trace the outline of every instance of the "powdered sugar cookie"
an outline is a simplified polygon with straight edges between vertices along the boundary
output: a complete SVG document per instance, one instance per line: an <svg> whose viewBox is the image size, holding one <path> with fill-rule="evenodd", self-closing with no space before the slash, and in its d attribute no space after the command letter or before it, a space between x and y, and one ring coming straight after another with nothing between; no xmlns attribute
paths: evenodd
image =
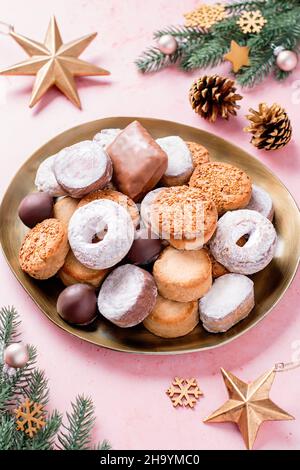
<svg viewBox="0 0 300 470"><path fill-rule="evenodd" d="M146 271L134 265L127 264L117 268L110 274L103 283L98 298L98 307L101 314L107 319L113 323L121 327L132 327L142 322L152 310L156 301L157 291L153 277Z"/></svg>
<svg viewBox="0 0 300 470"><path fill-rule="evenodd" d="M166 186L177 186L182 185L188 182L192 173L194 168L191 153L185 142L178 136L169 136L161 138L155 140L166 153L168 158L168 164L167 169L161 180L161 183Z"/></svg>
<svg viewBox="0 0 300 470"><path fill-rule="evenodd" d="M250 313L254 306L254 286L253 281L244 275L236 274L227 274L216 279L212 287L207 294L200 299L199 303L200 319L202 320L204 328L208 331L214 333L224 332L243 319Z"/></svg>
<svg viewBox="0 0 300 470"><path fill-rule="evenodd" d="M110 180L112 176L112 164L110 159L101 146L95 142L86 140L75 144L60 151L56 156L54 163L54 170L56 178L59 183L72 197L79 198L93 191L103 188Z"/></svg>
<svg viewBox="0 0 300 470"><path fill-rule="evenodd" d="M275 229L272 223L265 217L255 211L249 210L237 210L239 211L228 212L219 219L217 226L216 232L209 245L212 254L216 260L227 268L230 272L249 275L260 271L266 267L271 261L274 255L276 247L277 237ZM248 236L249 238L244 246L238 246L237 242L244 236Z"/></svg>
<svg viewBox="0 0 300 470"><path fill-rule="evenodd" d="M252 187L252 193L250 201L246 208L247 209L256 211L267 218L272 221L274 214L274 209L272 200L269 194L262 188L258 186L253 184Z"/></svg>
<svg viewBox="0 0 300 470"><path fill-rule="evenodd" d="M99 190L91 193L82 198L77 207L81 207L94 200L98 200L105 199L111 200L119 204L127 210L131 216L133 222L135 227L137 227L139 223L140 219L139 211L135 203L127 196L115 190L109 189L102 189L104 190Z"/></svg>
<svg viewBox="0 0 300 470"><path fill-rule="evenodd" d="M128 252L134 239L134 228L132 220L127 210L118 204L110 200L94 200L93 201L77 209L69 221L68 234L70 245L75 256L82 264L91 269L105 269L113 266L122 260ZM97 243L93 242L96 236L104 236Z"/></svg>
<svg viewBox="0 0 300 470"><path fill-rule="evenodd" d="M110 128L106 129L103 129L98 133L94 136L93 141L97 142L99 144L105 149L110 145L121 131L121 129L115 128Z"/></svg>
<svg viewBox="0 0 300 470"><path fill-rule="evenodd" d="M55 175L54 170L54 162L57 155L52 155L44 160L40 165L37 171L35 181L36 188L40 191L45 192L54 197L62 196L67 194L63 188L58 182Z"/></svg>

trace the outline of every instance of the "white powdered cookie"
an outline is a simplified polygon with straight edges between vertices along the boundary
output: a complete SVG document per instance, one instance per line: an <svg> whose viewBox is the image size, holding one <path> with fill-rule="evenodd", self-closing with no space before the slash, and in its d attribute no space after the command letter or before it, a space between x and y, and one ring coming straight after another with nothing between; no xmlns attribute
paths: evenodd
<svg viewBox="0 0 300 470"><path fill-rule="evenodd" d="M250 201L246 208L246 209L256 211L267 218L272 221L274 214L274 209L272 200L270 195L262 188L258 186L253 184L252 187L252 193Z"/></svg>
<svg viewBox="0 0 300 470"><path fill-rule="evenodd" d="M188 182L193 172L194 168L191 153L186 143L178 136L168 136L161 138L157 139L156 141L166 153L168 157L168 166L166 171L161 181L167 186L175 186L182 185Z"/></svg>
<svg viewBox="0 0 300 470"><path fill-rule="evenodd" d="M58 182L55 175L54 170L54 162L57 155L52 155L44 160L40 165L37 171L35 180L35 184L38 190L47 193L51 196L56 197L63 196L67 194L63 188Z"/></svg>
<svg viewBox="0 0 300 470"><path fill-rule="evenodd" d="M208 331L214 333L224 332L246 317L254 307L254 286L253 281L244 275L236 274L227 274L216 279L213 285L207 294L199 300L199 304L200 318L203 323L203 327Z"/></svg>

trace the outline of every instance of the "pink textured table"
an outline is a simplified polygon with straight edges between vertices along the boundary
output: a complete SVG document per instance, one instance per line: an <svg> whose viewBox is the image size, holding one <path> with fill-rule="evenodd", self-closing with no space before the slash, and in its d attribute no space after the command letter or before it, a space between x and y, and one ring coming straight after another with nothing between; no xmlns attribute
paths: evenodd
<svg viewBox="0 0 300 470"><path fill-rule="evenodd" d="M55 13L62 32L63 39L67 41L96 30L100 34L82 56L110 70L111 77L77 80L84 111L79 111L54 89L31 111L28 106L33 79L29 77L0 77L0 112L1 132L0 193L1 197L14 174L33 151L61 131L87 121L115 115L136 115L169 119L205 129L230 140L259 158L282 179L299 204L300 198L299 174L300 170L298 121L300 117L297 87L300 76L300 68L283 84L269 80L254 90L245 93L238 119L210 125L192 112L187 97L189 86L199 72L188 74L170 69L154 75L143 76L138 73L133 62L141 50L150 43L153 30L166 25L182 23L182 14L198 4L197 0L50 0L41 2L37 0L12 0L1 3L1 20L13 23L17 31L37 40L42 40L51 14ZM64 410L75 395L82 392L91 395L96 406L97 416L95 439L108 438L114 449L243 449L244 445L240 434L232 424L204 425L202 419L224 402L227 396L219 370L222 366L245 380L252 380L271 367L276 361L291 360L292 356L300 358L299 273L284 298L268 317L254 329L232 343L216 350L179 356L159 357L123 354L102 349L82 342L57 328L46 319L14 278L1 253L0 258L0 296L2 305L14 304L21 315L24 340L38 346L40 368L45 368L50 380L51 394L51 406ZM265 423L254 446L259 449L300 449L300 401L299 368L276 377L271 397L286 410L296 417L296 421ZM285 106L294 126L293 140L286 149L272 153L258 152L249 143L249 136L242 131L246 122L244 117L249 107L256 107L261 100L271 104L275 101ZM174 375L197 378L204 394L194 410L174 410L165 392ZM0 36L0 65L5 66L22 60L26 55L10 38ZM220 72L229 73L230 64L215 69Z"/></svg>

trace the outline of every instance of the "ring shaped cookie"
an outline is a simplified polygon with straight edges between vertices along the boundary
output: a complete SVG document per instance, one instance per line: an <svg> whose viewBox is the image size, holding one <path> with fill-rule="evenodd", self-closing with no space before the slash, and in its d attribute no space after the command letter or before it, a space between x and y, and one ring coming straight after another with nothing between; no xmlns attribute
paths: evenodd
<svg viewBox="0 0 300 470"><path fill-rule="evenodd" d="M249 210L239 210L227 213L219 219L216 232L210 243L210 249L212 254L217 261L227 268L230 272L249 275L260 271L266 267L271 261L275 252L277 237L273 224L265 217L255 211ZM246 234L249 237L247 243L243 246L238 246L237 241Z"/></svg>
<svg viewBox="0 0 300 470"><path fill-rule="evenodd" d="M132 245L134 238L134 228L132 220L127 210L118 204L110 200L96 200L77 209L71 218L69 223L68 230L69 242L76 258L84 265L93 269L105 269L113 266L124 258ZM103 239L95 243L93 241L95 234L104 233Z"/></svg>

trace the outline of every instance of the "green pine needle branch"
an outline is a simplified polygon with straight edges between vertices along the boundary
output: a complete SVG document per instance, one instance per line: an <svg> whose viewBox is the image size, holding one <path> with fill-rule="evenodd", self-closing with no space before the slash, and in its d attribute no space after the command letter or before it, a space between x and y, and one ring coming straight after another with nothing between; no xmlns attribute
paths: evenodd
<svg viewBox="0 0 300 470"><path fill-rule="evenodd" d="M36 349L32 346L28 346L29 360L25 366L11 372L4 363L3 355L5 347L13 342L18 341L18 329L20 322L18 315L14 307L5 307L0 310L0 450L51 450L55 449L70 450L90 449L99 450L106 450L111 447L107 441L97 444L95 448L91 444L91 439L95 418L94 407L91 399L83 396L78 396L72 404L72 410L70 414L66 412L67 424L62 424L64 418L56 409L45 417L46 425L39 430L32 439L23 432L17 430L14 409L18 406L27 398L46 407L49 400L49 392L48 381L45 373L35 367L37 355Z"/></svg>
<svg viewBox="0 0 300 470"><path fill-rule="evenodd" d="M183 25L175 26L168 26L154 33L155 41L167 33L177 39L178 47L172 55L165 55L155 46L149 48L134 62L141 72L153 72L177 63L180 69L187 71L206 68L215 66L224 61L224 56L230 49L232 39L242 46L248 46L250 50L250 66L242 68L236 75L236 79L242 86L251 87L259 83L271 73L278 80L283 80L290 74L277 68L274 50L278 45L288 50L298 51L300 44L300 0L247 0L245 1L235 1L225 5L228 15L225 19L213 26L208 30L196 27L187 27ZM236 23L242 12L260 9L267 22L259 34L244 34Z"/></svg>

